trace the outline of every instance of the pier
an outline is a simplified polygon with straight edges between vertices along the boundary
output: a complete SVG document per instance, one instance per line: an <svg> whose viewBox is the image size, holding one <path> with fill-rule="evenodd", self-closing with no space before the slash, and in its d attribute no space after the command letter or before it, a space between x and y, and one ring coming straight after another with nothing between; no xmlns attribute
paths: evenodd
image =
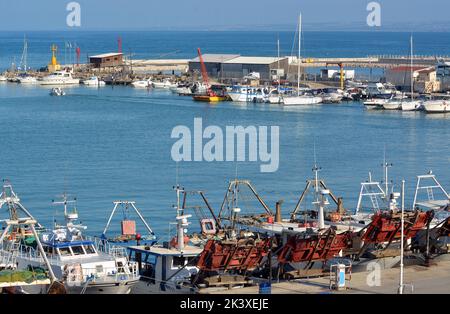
<svg viewBox="0 0 450 314"><path fill-rule="evenodd" d="M397 294L399 286L399 268L383 269L380 274L380 284L368 285L369 276L373 276L373 270L351 274L351 279L347 283L347 288L342 290L330 290L330 279L328 276L315 278L301 279L291 281L277 282L272 283L272 294L329 294L333 293L342 294ZM405 286L404 290L406 294L410 293L419 294L431 294L450 293L448 290L448 284L450 281L450 260L447 259L439 262L431 267L420 266L416 265L405 268L404 272L405 280ZM259 286L254 286L239 289L239 294L258 294ZM212 292L212 294L235 294L236 290L224 290L219 292Z"/></svg>

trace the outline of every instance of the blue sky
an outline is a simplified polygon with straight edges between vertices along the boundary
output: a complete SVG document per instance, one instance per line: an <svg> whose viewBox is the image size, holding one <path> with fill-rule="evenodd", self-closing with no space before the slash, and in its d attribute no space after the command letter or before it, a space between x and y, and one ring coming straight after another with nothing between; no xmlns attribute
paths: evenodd
<svg viewBox="0 0 450 314"><path fill-rule="evenodd" d="M367 15L366 6L371 0L223 0L129 0L125 1L109 0L78 0L82 9L81 30L104 29L117 30L124 29L198 29L202 30L215 29L268 29L275 27L287 28L296 23L298 12L302 10L305 28L309 25L311 29L321 29L332 30L342 28L360 30L372 30L365 24ZM382 29L410 31L450 29L450 2L446 0L378 0L382 8ZM0 30L54 30L69 29L66 25L66 6L69 0L0 0Z"/></svg>

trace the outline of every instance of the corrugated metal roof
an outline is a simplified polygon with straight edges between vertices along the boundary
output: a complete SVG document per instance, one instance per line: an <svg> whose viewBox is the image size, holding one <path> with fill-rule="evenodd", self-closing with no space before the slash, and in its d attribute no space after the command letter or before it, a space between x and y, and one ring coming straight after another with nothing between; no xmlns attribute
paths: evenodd
<svg viewBox="0 0 450 314"><path fill-rule="evenodd" d="M104 53L106 54L102 54L91 56L89 57L91 58L104 58L116 56L123 55L123 53Z"/></svg>
<svg viewBox="0 0 450 314"><path fill-rule="evenodd" d="M411 71L411 66L397 66L399 67L394 67L390 69L391 71L396 72L400 72ZM428 68L429 67L421 66L413 66L413 71L418 71L423 70Z"/></svg>
<svg viewBox="0 0 450 314"><path fill-rule="evenodd" d="M282 60L286 58L268 57L258 57L244 56L240 56L235 58L234 58L224 62L224 63L231 64L271 64L278 61L278 60Z"/></svg>
<svg viewBox="0 0 450 314"><path fill-rule="evenodd" d="M239 55L231 54L203 54L202 57L204 62L207 63L223 63L229 60L239 57ZM190 62L200 62L199 57L193 58L195 59L190 60Z"/></svg>

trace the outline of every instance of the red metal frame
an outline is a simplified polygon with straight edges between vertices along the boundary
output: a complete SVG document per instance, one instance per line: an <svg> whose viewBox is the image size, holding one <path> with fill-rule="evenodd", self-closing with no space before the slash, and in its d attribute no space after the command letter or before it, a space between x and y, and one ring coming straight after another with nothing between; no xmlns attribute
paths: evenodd
<svg viewBox="0 0 450 314"><path fill-rule="evenodd" d="M278 260L280 263L299 262L324 261L338 256L340 251L346 248L350 245L353 232L345 232L340 234L336 234L336 231L330 228L325 232L319 235L315 235L305 239L298 236L290 237L287 242L281 250L278 256Z"/></svg>
<svg viewBox="0 0 450 314"><path fill-rule="evenodd" d="M248 239L236 241L225 241L209 240L206 244L197 264L198 268L203 271L215 271L238 270L251 270L257 267L260 263L263 257L268 254L270 247L270 239L258 240L250 243Z"/></svg>
<svg viewBox="0 0 450 314"><path fill-rule="evenodd" d="M380 243L391 242L394 240L399 240L401 237L401 216L395 216L391 213L385 212L379 212L372 217L372 221L361 239L366 243ZM424 212L416 211L412 217L410 216L405 218L404 229L404 236L405 240L412 238L421 230L425 228L433 218L433 212L431 211Z"/></svg>

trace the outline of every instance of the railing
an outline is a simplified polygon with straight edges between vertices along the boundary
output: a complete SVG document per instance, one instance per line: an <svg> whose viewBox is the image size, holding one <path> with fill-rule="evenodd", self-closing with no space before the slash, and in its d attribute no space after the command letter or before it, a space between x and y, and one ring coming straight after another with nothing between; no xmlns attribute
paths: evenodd
<svg viewBox="0 0 450 314"><path fill-rule="evenodd" d="M71 285L84 285L90 283L102 282L110 280L117 282L133 280L139 279L138 268L137 263L132 262L128 264L121 267L102 267L101 269L95 268L83 268L80 266L77 268L78 272L69 274L73 270L78 266L76 265L70 265L64 275L68 284Z"/></svg>

